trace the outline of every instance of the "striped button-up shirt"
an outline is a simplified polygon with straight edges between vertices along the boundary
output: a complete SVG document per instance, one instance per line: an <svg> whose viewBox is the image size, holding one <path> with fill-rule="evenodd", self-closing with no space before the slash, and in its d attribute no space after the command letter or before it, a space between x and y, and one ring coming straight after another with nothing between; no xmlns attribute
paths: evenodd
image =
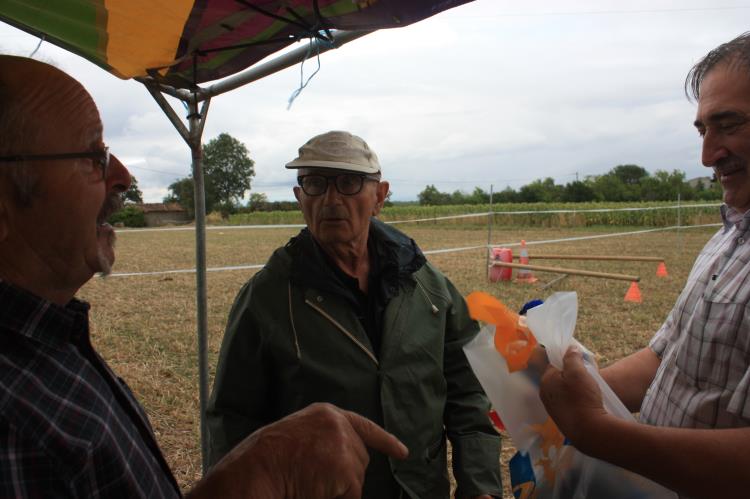
<svg viewBox="0 0 750 499"><path fill-rule="evenodd" d="M747 309L750 297L750 211L743 215L724 205L721 211L724 225L703 248L694 265L685 287L665 322L650 343L650 348L662 359L655 378L647 392L641 408L641 420L646 423L661 426L696 428L726 428L750 426L750 314Z"/></svg>
<svg viewBox="0 0 750 499"><path fill-rule="evenodd" d="M89 343L88 304L74 300L63 308L0 280L0 416L0 498L180 498L180 491L158 447L144 412L122 380L116 377Z"/></svg>

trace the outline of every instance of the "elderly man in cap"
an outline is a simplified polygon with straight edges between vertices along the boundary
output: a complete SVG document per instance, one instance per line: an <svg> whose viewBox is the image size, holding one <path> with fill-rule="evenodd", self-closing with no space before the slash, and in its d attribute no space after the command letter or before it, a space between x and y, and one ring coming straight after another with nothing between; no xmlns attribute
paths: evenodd
<svg viewBox="0 0 750 499"><path fill-rule="evenodd" d="M104 146L100 116L91 97L78 82L54 67L25 58L0 55L0 345L0 498L177 498L182 495L160 450L143 410L125 384L110 369L89 342L88 305L73 296L95 273L108 273L114 260L114 231L105 221L118 207L119 194L130 186L130 173ZM296 413L250 435L187 494L192 498L310 499L358 498L368 458L365 443L401 459L408 452L395 438L361 416L320 403Z"/></svg>
<svg viewBox="0 0 750 499"><path fill-rule="evenodd" d="M378 157L361 138L339 130L314 137L299 149L299 157L285 166L298 172L298 185L293 189L308 227L274 252L267 264L240 291L229 317L208 412L211 460L218 460L249 433L313 402L324 401L366 416L396 435L409 449L409 458L398 462L374 450L365 477L363 497L375 499L403 498L426 499L449 498L446 437L451 443L458 498L502 496L499 468L500 441L487 417L489 404L463 353L462 346L478 332L478 324L469 318L466 303L450 281L429 263L411 238L377 220L390 184L382 180Z"/></svg>

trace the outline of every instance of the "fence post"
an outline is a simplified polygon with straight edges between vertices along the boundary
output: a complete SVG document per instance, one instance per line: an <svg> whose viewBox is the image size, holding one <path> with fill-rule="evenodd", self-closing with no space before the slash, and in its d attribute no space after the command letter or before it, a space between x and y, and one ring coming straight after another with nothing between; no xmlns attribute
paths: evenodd
<svg viewBox="0 0 750 499"><path fill-rule="evenodd" d="M681 255L682 254L683 248L682 242L681 221L681 195L678 189L677 200L677 231L678 237L677 244Z"/></svg>
<svg viewBox="0 0 750 499"><path fill-rule="evenodd" d="M486 259L487 277L489 281L490 275L490 250L492 243L492 225L494 220L493 205L492 207L493 199L493 184L491 184L490 189L489 207L488 218L488 241L486 251Z"/></svg>

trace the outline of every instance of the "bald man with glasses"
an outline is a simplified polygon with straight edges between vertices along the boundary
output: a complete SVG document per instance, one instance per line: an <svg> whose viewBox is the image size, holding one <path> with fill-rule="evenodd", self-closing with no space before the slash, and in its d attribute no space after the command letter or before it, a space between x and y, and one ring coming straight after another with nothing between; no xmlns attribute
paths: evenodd
<svg viewBox="0 0 750 499"><path fill-rule="evenodd" d="M370 464L364 477L363 499L449 498L446 439L451 441L458 498L502 497L499 467L500 440L486 417L490 406L461 349L478 332L478 324L469 318L466 303L450 281L428 262L412 238L377 220L389 190L389 183L382 180L379 159L364 140L347 132L334 131L315 136L300 148L298 157L285 166L298 172L294 193L308 226L273 254L265 266L240 291L229 317L207 415L210 438L210 460L217 461L250 432L313 402L327 402L368 417L398 437L409 449L409 458L400 462L376 451L370 451Z"/></svg>

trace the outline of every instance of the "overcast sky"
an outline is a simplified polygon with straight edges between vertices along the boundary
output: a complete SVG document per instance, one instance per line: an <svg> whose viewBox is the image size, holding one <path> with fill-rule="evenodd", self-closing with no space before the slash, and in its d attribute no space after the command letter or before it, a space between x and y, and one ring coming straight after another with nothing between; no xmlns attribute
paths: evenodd
<svg viewBox="0 0 750 499"><path fill-rule="evenodd" d="M478 0L405 28L379 31L321 56L321 69L288 111L286 102L301 80L299 65L212 100L204 135L204 142L225 131L245 143L256 163L252 191L266 193L270 200L293 199L294 173L282 167L309 137L333 129L346 129L364 138L377 153L396 200L412 200L429 183L444 191L518 187L540 178L551 177L561 184L606 172L618 164L637 164L651 171L680 169L690 178L707 175L699 159L699 138L692 125L696 106L686 100L682 86L687 70L710 49L750 29L750 4L746 1L573 1L567 0L515 2L503 0ZM147 202L160 202L171 182L190 173L190 154L185 144L145 89L137 82L120 80L80 58L45 42L34 57L54 63L81 81L92 94L102 113L106 142L136 177ZM36 48L38 40L0 22L0 51L27 56ZM306 75L316 68L315 60L305 63Z"/></svg>

